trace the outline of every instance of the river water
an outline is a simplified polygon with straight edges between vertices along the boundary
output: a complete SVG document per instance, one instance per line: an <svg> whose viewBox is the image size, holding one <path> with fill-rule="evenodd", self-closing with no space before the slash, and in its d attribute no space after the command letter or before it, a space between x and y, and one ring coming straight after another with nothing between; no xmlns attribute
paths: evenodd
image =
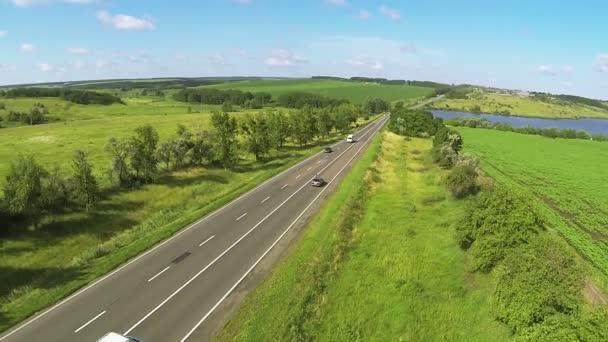
<svg viewBox="0 0 608 342"><path fill-rule="evenodd" d="M608 135L608 119L592 119L588 118L582 119L548 119L508 116L488 114L478 114L466 112L431 110L434 115L445 120L463 117L485 118L493 123L499 122L508 123L515 127L532 126L538 128L549 128L572 129L585 131L591 134L597 134Z"/></svg>

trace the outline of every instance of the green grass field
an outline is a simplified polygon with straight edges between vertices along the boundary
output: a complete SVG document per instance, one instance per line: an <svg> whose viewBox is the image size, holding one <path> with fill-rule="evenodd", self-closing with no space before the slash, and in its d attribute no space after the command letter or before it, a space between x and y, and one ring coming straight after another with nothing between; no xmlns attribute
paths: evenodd
<svg viewBox="0 0 608 342"><path fill-rule="evenodd" d="M536 199L537 205L549 220L549 226L554 227L583 256L608 276L608 188L605 177L608 166L608 145L592 141L552 139L536 136L489 130L457 127L465 142L465 150L481 157L483 169L499 182L515 187Z"/></svg>
<svg viewBox="0 0 608 342"><path fill-rule="evenodd" d="M402 85L388 85L330 80L300 79L292 80L270 80L252 81L232 82L208 86L207 87L222 89L236 89L253 92L267 92L276 97L289 92L308 92L318 94L332 98L343 98L355 103L362 103L366 97L379 97L389 101L407 100L411 100L424 97L432 93L434 89L422 87Z"/></svg>
<svg viewBox="0 0 608 342"><path fill-rule="evenodd" d="M432 108L453 110L470 111L473 106L479 106L482 113L499 113L504 111L508 111L513 115L546 118L555 118L570 119L587 117L592 118L608 118L608 110L603 110L598 108L580 104L566 105L542 102L531 97L516 96L492 94L484 94L483 98L475 99L444 99L433 103Z"/></svg>
<svg viewBox="0 0 608 342"><path fill-rule="evenodd" d="M452 223L463 211L464 203L451 200L439 180L445 173L431 164L428 155L432 143L428 140L414 139L409 142L393 134L387 133L376 140L319 214L314 218L293 250L274 270L269 278L250 294L241 308L218 336L218 341L296 341L500 341L510 339L507 330L493 319L490 298L493 286L491 277L467 272L469 260L455 243Z"/></svg>

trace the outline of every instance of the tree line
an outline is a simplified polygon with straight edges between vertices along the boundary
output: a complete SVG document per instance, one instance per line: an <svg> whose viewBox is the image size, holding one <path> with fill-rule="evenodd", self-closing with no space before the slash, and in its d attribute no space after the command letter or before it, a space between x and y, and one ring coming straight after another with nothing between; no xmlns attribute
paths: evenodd
<svg viewBox="0 0 608 342"><path fill-rule="evenodd" d="M454 119L446 120L446 124L453 126L457 126L473 128L496 129L494 130L513 132L523 134L538 135L550 138L577 139L600 141L608 141L608 136L599 134L592 135L585 131L581 130L568 129L550 128L536 128L532 126L515 127L508 123L504 123L500 122L492 123L485 118L458 118Z"/></svg>
<svg viewBox="0 0 608 342"><path fill-rule="evenodd" d="M7 90L0 90L0 96L9 98L28 97L58 97L71 102L79 104L93 104L110 105L114 103L125 104L120 98L110 94L90 91L61 88L50 88L32 87L30 88L15 88Z"/></svg>
<svg viewBox="0 0 608 342"><path fill-rule="evenodd" d="M243 106L249 108L260 108L271 102L271 95L263 92L257 93L245 92L233 89L224 90L209 88L204 88L200 89L183 89L175 93L173 97L177 101L193 103L221 105L222 104L229 104Z"/></svg>
<svg viewBox="0 0 608 342"><path fill-rule="evenodd" d="M179 124L174 135L161 143L157 130L150 124L137 127L129 137L110 137L104 146L104 150L110 158L110 164L105 172L111 188L127 189L157 181L159 173L187 167L215 165L230 168L237 166L242 160L241 151L248 153L258 161L265 161L273 151L281 152L289 141L303 146L316 140L326 138L335 132L346 134L351 130L359 115L354 106L342 105L337 107L319 109L308 107L288 113L277 111L248 115L238 119L226 112L214 112L211 116L211 129L191 130ZM91 210L101 198L100 180L94 175L87 153L78 149L73 153L71 173L65 174L57 165L49 171L41 165L30 155L19 155L11 164L4 186L4 197L0 202L0 217L3 222L23 222L35 229L44 215L61 213L70 208L79 208L86 211Z"/></svg>
<svg viewBox="0 0 608 342"><path fill-rule="evenodd" d="M34 125L41 124L47 121L46 115L50 114L48 108L44 104L40 103L35 103L29 112L19 112L11 110L7 113L4 119L9 122L19 122L30 125ZM0 104L0 109L5 109L4 104ZM3 119L0 117L0 121Z"/></svg>

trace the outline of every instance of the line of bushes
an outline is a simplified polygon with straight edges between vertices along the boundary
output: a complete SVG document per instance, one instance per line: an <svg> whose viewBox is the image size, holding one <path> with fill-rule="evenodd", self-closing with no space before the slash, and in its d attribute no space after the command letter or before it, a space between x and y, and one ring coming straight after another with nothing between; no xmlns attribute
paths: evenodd
<svg viewBox="0 0 608 342"><path fill-rule="evenodd" d="M462 118L450 119L445 122L447 125L474 128L494 129L501 131L509 131L523 134L538 135L550 138L575 139L579 139L599 141L608 141L608 136L599 134L595 135L592 135L585 131L570 129L548 128L536 128L531 126L515 127L508 123L504 123L500 122L492 123L486 118L476 118L464 117Z"/></svg>
<svg viewBox="0 0 608 342"><path fill-rule="evenodd" d="M493 301L496 308L496 318L508 326L518 339L529 341L563 341L567 340L590 341L608 340L608 311L602 308L589 313L585 308L581 292L584 285L584 270L579 261L566 245L548 234L545 228L546 222L529 203L525 197L506 188L495 186L472 201L465 215L456 225L458 243L473 256L475 270L481 272L495 271L497 283L493 297Z"/></svg>
<svg viewBox="0 0 608 342"><path fill-rule="evenodd" d="M109 94L90 91L61 88L51 88L33 87L31 88L15 88L7 90L0 90L0 96L9 98L30 97L58 97L74 103L87 105L91 104L110 105L114 103L125 104L119 97Z"/></svg>

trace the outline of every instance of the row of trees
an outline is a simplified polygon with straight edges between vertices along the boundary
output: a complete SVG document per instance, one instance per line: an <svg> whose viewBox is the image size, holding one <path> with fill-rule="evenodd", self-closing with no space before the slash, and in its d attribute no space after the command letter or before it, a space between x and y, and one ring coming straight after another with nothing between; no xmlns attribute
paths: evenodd
<svg viewBox="0 0 608 342"><path fill-rule="evenodd" d="M33 87L31 88L15 88L7 90L0 90L0 96L9 98L28 97L59 97L71 102L81 104L94 104L109 105L115 103L125 104L120 98L110 94L90 91L61 88L41 88Z"/></svg>
<svg viewBox="0 0 608 342"><path fill-rule="evenodd" d="M362 109L364 112L376 114L382 113L390 110L391 106L389 102L383 99L379 98L375 98L367 97L364 101L362 105ZM403 107L403 102L399 101L400 105L402 110Z"/></svg>
<svg viewBox="0 0 608 342"><path fill-rule="evenodd" d="M92 172L92 168L88 160L87 153L81 150L76 150L73 156L71 174L66 176L57 165L49 172L31 156L21 155L12 163L3 189L4 197L0 204L0 217L5 217L7 224L10 219L23 220L36 227L44 214L60 212L70 205L77 205L88 211L96 204L100 196L98 182Z"/></svg>
<svg viewBox="0 0 608 342"><path fill-rule="evenodd" d="M30 125L34 125L43 123L47 121L46 115L49 114L49 110L44 104L40 103L36 103L29 112L23 112L9 111L6 116L6 121L13 122L21 122Z"/></svg>
<svg viewBox="0 0 608 342"><path fill-rule="evenodd" d="M488 120L484 118L457 118L446 121L446 123L452 126L459 126L473 128L495 129L501 131L509 131L523 134L538 135L550 138L575 139L579 139L601 141L608 141L608 136L599 134L597 135L591 135L586 131L570 129L548 128L536 128L532 126L515 127L508 123L504 123L500 122L492 123Z"/></svg>
<svg viewBox="0 0 608 342"><path fill-rule="evenodd" d="M241 159L241 150L249 153L257 160L263 160L273 151L281 151L289 140L304 146L317 138L326 138L333 132L348 133L358 116L351 105L344 105L333 108L316 109L309 107L287 113L276 111L237 118L225 112L214 112L211 117L212 128L193 131L179 124L176 133L161 143L157 130L149 124L135 128L132 136L121 138L111 137L105 145L104 150L110 157L110 166L106 172L111 185L122 189L156 181L162 167L167 171L191 166L218 165L228 168L236 166ZM67 208L76 207L89 211L100 200L100 188L85 151L77 150L73 154L71 174L65 175L57 165L49 172L31 156L19 156L11 165L4 188L4 197L0 204L0 217L7 220L22 220L35 227L45 214L59 213Z"/></svg>
<svg viewBox="0 0 608 342"><path fill-rule="evenodd" d="M210 88L204 88L200 89L182 89L174 94L174 98L176 101L205 104L213 104L217 105L226 103L254 108L261 108L265 105L271 102L271 95L263 92L257 93L245 92L238 90L231 89L227 90L222 90Z"/></svg>

